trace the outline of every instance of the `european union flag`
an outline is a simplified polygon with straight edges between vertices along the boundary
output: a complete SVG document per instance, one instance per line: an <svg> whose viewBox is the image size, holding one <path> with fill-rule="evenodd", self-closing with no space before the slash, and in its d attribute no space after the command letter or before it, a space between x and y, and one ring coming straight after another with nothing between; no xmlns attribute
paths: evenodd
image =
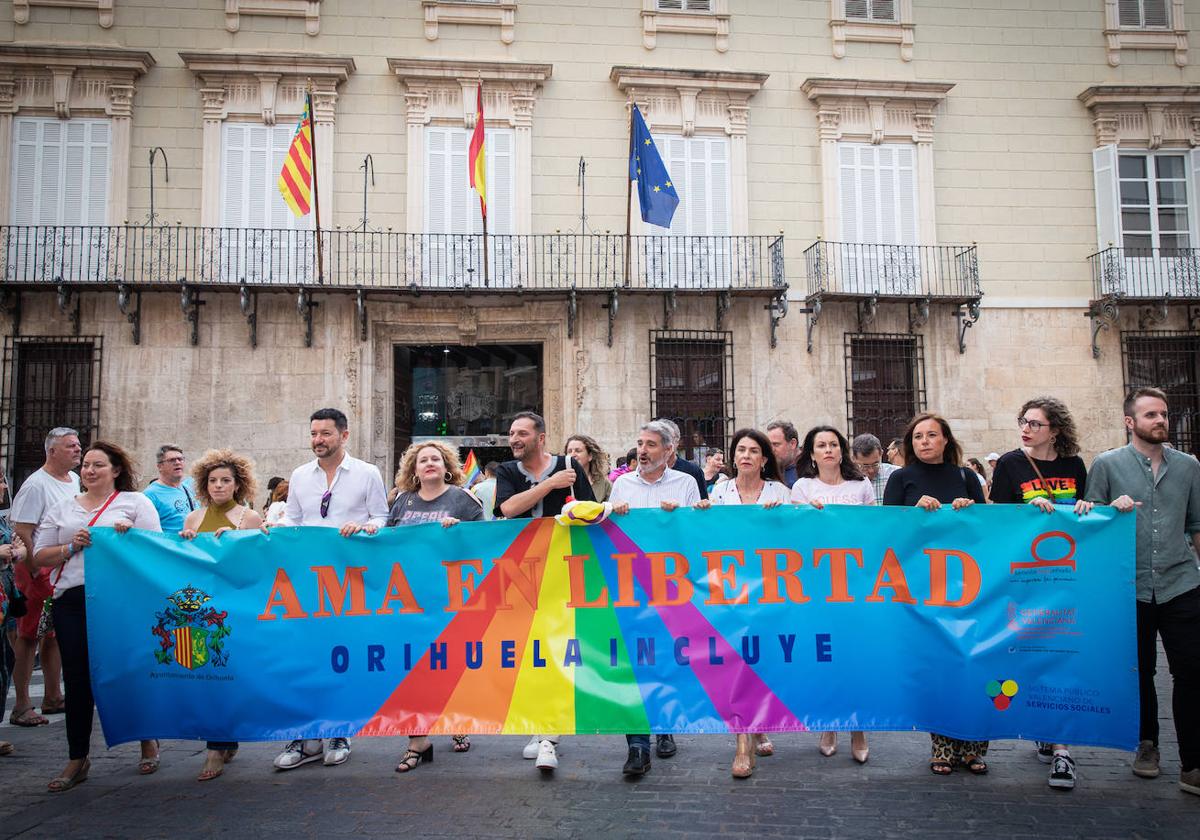
<svg viewBox="0 0 1200 840"><path fill-rule="evenodd" d="M634 103L632 111L632 125L629 167L629 178L636 182L641 215L644 222L666 228L670 226L675 211L679 203L679 197L663 161L654 143L649 130L638 107Z"/></svg>

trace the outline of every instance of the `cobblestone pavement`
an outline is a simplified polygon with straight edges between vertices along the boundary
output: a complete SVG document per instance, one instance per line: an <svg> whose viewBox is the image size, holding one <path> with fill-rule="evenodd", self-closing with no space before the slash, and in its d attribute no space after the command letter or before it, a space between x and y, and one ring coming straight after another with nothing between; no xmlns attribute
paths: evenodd
<svg viewBox="0 0 1200 840"><path fill-rule="evenodd" d="M435 760L404 777L392 771L405 740L355 738L349 762L329 769L317 762L282 774L270 766L280 744L246 744L221 778L202 784L194 781L202 762L202 743L164 742L162 768L149 778L136 775L137 745L105 750L97 727L90 780L66 794L48 794L45 783L62 769L66 754L63 716L38 729L0 727L0 739L14 742L17 752L0 760L0 837L134 838L267 837L517 837L736 836L818 838L1131 838L1200 838L1200 799L1177 789L1179 767L1170 708L1165 662L1160 664L1160 707L1163 711L1163 775L1152 782L1132 777L1128 752L1076 748L1080 782L1073 792L1053 792L1029 742L995 742L989 755L990 775L975 778L960 770L947 779L934 778L925 767L929 738L921 733L873 733L870 763L860 767L851 760L845 736L835 757L820 756L814 734L775 735L776 756L760 760L751 780L731 779L732 736L680 736L677 757L655 761L648 776L632 782L619 775L626 748L619 736L564 738L558 771L545 777L519 755L526 738L476 737L470 753L453 754L449 737L435 738Z"/></svg>

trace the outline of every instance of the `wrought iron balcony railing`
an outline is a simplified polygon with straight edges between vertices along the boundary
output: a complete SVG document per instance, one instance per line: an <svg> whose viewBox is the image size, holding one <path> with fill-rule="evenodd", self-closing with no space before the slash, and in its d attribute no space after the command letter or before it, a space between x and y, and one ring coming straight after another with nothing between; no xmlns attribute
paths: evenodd
<svg viewBox="0 0 1200 840"><path fill-rule="evenodd" d="M805 251L808 296L831 298L924 299L977 300L981 295L976 247L972 245L925 246L848 243L818 240Z"/></svg>
<svg viewBox="0 0 1200 840"><path fill-rule="evenodd" d="M375 290L396 290L645 291L775 291L786 288L782 236L632 236L595 234L489 235L486 281L482 236L349 230L322 231L323 270L318 277L316 236L313 231L172 226L0 226L0 283L30 285L127 285L137 287L177 287L181 283L209 286L295 287L302 286Z"/></svg>
<svg viewBox="0 0 1200 840"><path fill-rule="evenodd" d="M1095 299L1114 298L1166 299L1170 298L1200 300L1200 249L1132 249L1111 247L1090 255Z"/></svg>

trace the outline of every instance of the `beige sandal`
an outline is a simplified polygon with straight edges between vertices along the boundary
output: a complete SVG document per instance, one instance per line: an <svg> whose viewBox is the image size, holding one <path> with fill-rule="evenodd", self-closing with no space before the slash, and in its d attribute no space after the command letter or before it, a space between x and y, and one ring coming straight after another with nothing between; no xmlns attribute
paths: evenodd
<svg viewBox="0 0 1200 840"><path fill-rule="evenodd" d="M90 769L90 759L85 759L73 776L61 776L51 780L48 784L48 790L51 792L64 792L87 780Z"/></svg>

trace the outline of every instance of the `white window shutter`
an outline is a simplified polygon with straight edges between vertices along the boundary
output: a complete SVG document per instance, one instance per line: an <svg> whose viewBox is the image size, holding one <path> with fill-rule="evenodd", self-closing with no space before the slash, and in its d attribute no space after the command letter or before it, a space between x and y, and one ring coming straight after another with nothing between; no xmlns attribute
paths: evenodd
<svg viewBox="0 0 1200 840"><path fill-rule="evenodd" d="M1143 26L1150 28L1166 28L1169 23L1169 7L1171 0L1143 0Z"/></svg>
<svg viewBox="0 0 1200 840"><path fill-rule="evenodd" d="M860 179L859 194L861 205L860 213L862 221L860 231L861 236L860 243L878 243L882 234L880 219L879 182L877 147L871 146L860 146L858 150L859 154L859 175Z"/></svg>
<svg viewBox="0 0 1200 840"><path fill-rule="evenodd" d="M1141 20L1141 0L1119 0L1118 9L1119 21L1119 25L1125 27L1139 27L1142 25Z"/></svg>
<svg viewBox="0 0 1200 840"><path fill-rule="evenodd" d="M710 211L708 226L702 233L714 236L728 236L730 232L730 195L728 149L728 144L725 138L709 138L706 142L709 148L709 167L707 175L709 183Z"/></svg>
<svg viewBox="0 0 1200 840"><path fill-rule="evenodd" d="M688 11L705 12L711 11L711 0L685 0L685 6Z"/></svg>
<svg viewBox="0 0 1200 840"><path fill-rule="evenodd" d="M40 197L39 211L35 220L36 224L55 225L60 224L62 200L61 182L64 151L64 123L57 121L43 121L41 125L42 129L41 168L39 174L38 193Z"/></svg>
<svg viewBox="0 0 1200 840"><path fill-rule="evenodd" d="M915 150L910 146L896 146L897 165L896 172L896 193L898 221L897 230L898 244L909 245L921 244L918 240L918 230L919 208L915 167Z"/></svg>
<svg viewBox="0 0 1200 840"><path fill-rule="evenodd" d="M446 177L449 193L454 198L450 205L451 214L447 232L457 234L482 233L482 223L479 217L477 193L470 187L468 166L470 135L464 128L448 129L449 135Z"/></svg>
<svg viewBox="0 0 1200 840"><path fill-rule="evenodd" d="M1119 204L1117 170L1117 148L1114 144L1094 149L1093 156L1098 243L1101 250L1120 243L1119 231L1117 222Z"/></svg>
<svg viewBox="0 0 1200 840"><path fill-rule="evenodd" d="M690 169L687 139L680 136L664 135L653 140L662 158L680 199L680 205L673 216L669 230L672 235L688 235L690 228L690 206L699 199L693 189L702 189L702 185L694 184ZM684 182L682 186L676 179L682 176ZM657 232L659 228L649 228L650 232ZM634 201L638 200L635 192Z"/></svg>
<svg viewBox="0 0 1200 840"><path fill-rule="evenodd" d="M855 146L843 143L839 145L839 200L841 212L841 227L840 240L846 242L860 242L860 229L859 216L861 205L858 197L859 183L857 160L857 150Z"/></svg>
<svg viewBox="0 0 1200 840"><path fill-rule="evenodd" d="M896 21L895 6L895 0L870 0L870 15L872 20L879 21Z"/></svg>
<svg viewBox="0 0 1200 840"><path fill-rule="evenodd" d="M62 159L63 175L62 204L61 224L81 224L84 216L85 196L87 186L84 175L86 160L88 127L78 121L65 123L65 140Z"/></svg>
<svg viewBox="0 0 1200 840"><path fill-rule="evenodd" d="M489 234L511 234L513 230L513 210L514 172L513 148L515 137L511 130L500 130L488 133L487 140ZM468 187L473 203L474 216L478 217L478 199L475 192Z"/></svg>
<svg viewBox="0 0 1200 840"><path fill-rule="evenodd" d="M869 0L845 0L844 4L845 12L846 19L865 20L869 18Z"/></svg>
<svg viewBox="0 0 1200 840"><path fill-rule="evenodd" d="M1200 149L1194 148L1188 152L1188 173L1189 177L1188 188L1188 206L1192 248L1200 248L1200 202L1198 198L1200 194Z"/></svg>
<svg viewBox="0 0 1200 840"><path fill-rule="evenodd" d="M449 195L446 188L447 168L447 152L448 130L443 128L430 126L425 129L426 147L425 163L426 171L426 192L425 233L448 233L447 210Z"/></svg>
<svg viewBox="0 0 1200 840"><path fill-rule="evenodd" d="M41 127L39 121L28 119L15 119L13 130L14 142L11 203L12 213L11 220L14 225L31 225L37 223L40 202L39 177L41 165Z"/></svg>
<svg viewBox="0 0 1200 840"><path fill-rule="evenodd" d="M899 198L897 191L898 176L897 172L896 151L892 146L875 146L877 195L878 239L873 241L884 244L900 244Z"/></svg>
<svg viewBox="0 0 1200 840"><path fill-rule="evenodd" d="M221 226L226 227L240 228L248 226L246 212L247 204L246 191L248 187L246 158L247 154L247 137L248 125L226 122L223 128Z"/></svg>
<svg viewBox="0 0 1200 840"><path fill-rule="evenodd" d="M685 172L689 182L689 191L690 207L683 207L687 215L687 224L686 235L704 235L710 228L712 215L711 198L710 168L708 156L709 148L702 140L691 138L685 141L688 166Z"/></svg>
<svg viewBox="0 0 1200 840"><path fill-rule="evenodd" d="M683 5L683 0L658 0L657 8L660 10L671 11L677 11L682 9Z"/></svg>
<svg viewBox="0 0 1200 840"><path fill-rule="evenodd" d="M247 219L247 228L270 228L270 211L264 187L271 152L270 145L270 127L260 124L253 124L248 126L247 138L248 142L245 179L248 186Z"/></svg>
<svg viewBox="0 0 1200 840"><path fill-rule="evenodd" d="M107 219L107 213L110 176L111 138L110 123L101 120L89 123L90 135L87 150L87 197L85 223L89 225L120 224L125 220Z"/></svg>

